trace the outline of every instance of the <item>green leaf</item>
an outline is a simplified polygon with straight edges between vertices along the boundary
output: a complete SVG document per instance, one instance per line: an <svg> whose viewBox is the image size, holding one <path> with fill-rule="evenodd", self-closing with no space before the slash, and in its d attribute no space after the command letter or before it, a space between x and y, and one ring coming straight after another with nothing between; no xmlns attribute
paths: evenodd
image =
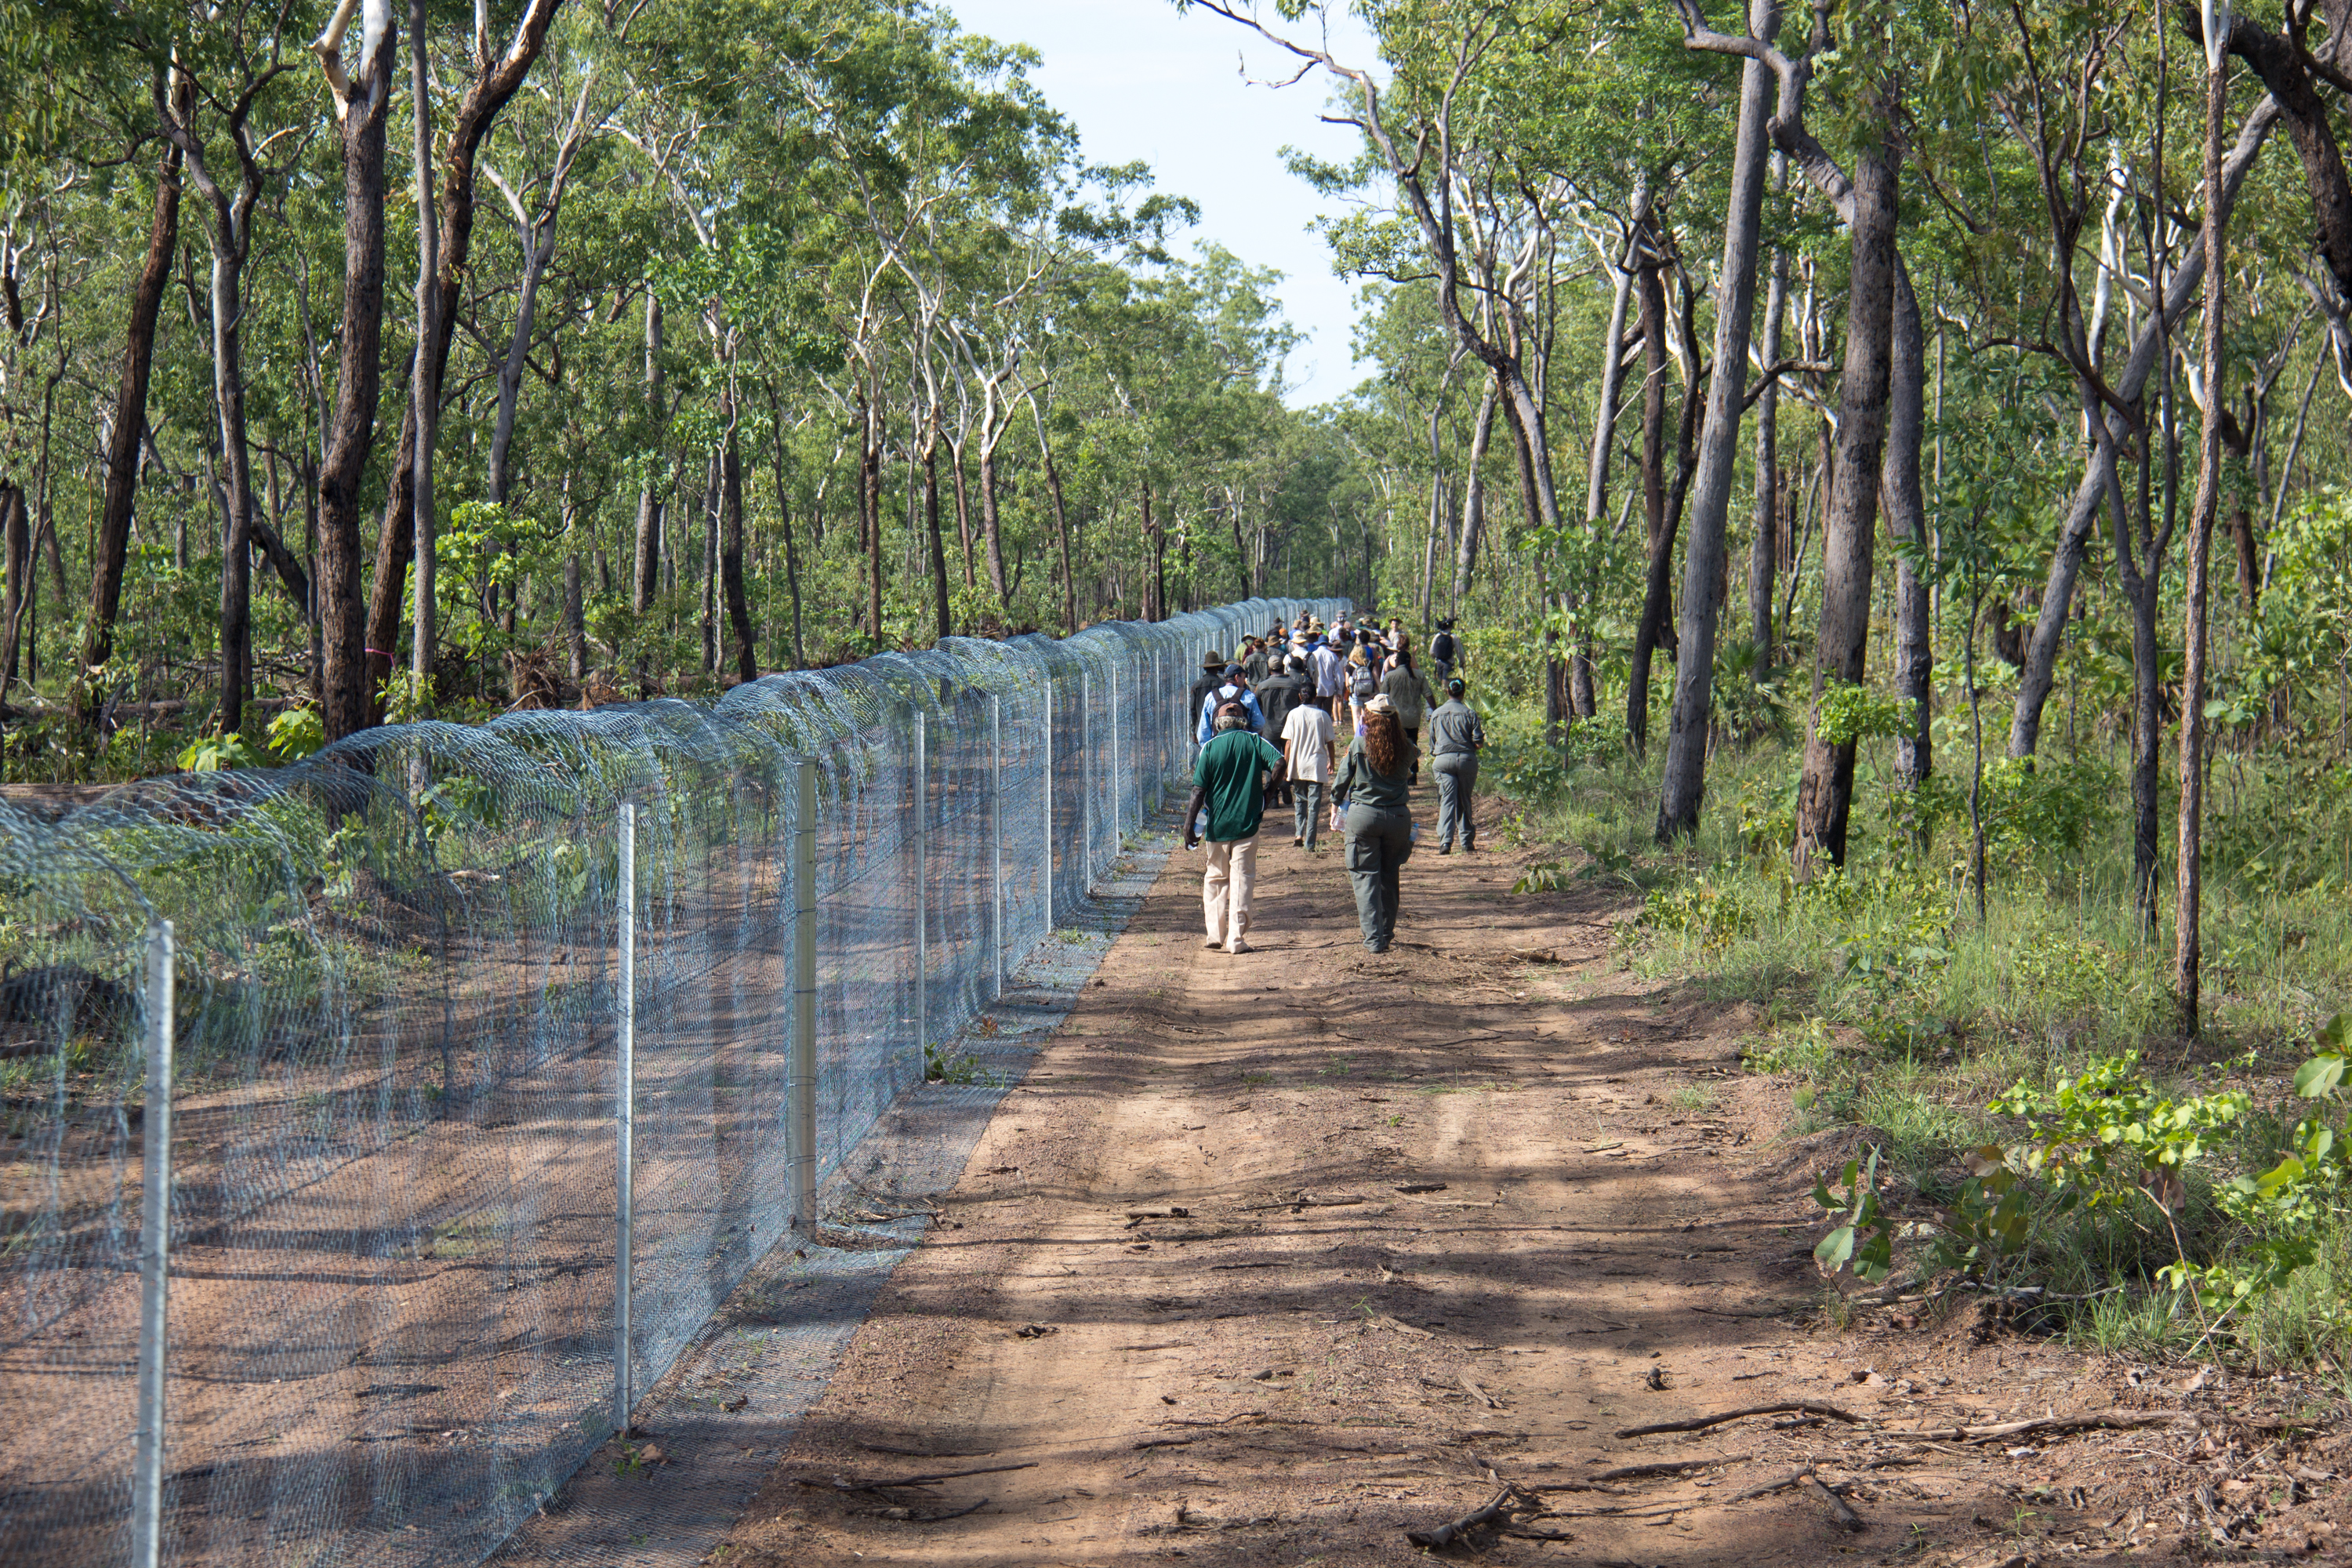
<svg viewBox="0 0 2352 1568"><path fill-rule="evenodd" d="M2298 1096L2308 1099L2321 1098L2334 1092L2345 1080L2347 1066L2347 1057L2338 1054L2314 1056L2299 1067L2294 1077L2294 1086ZM2331 1029L2336 1028L2344 1021L2341 1015L2329 1025Z"/></svg>
<svg viewBox="0 0 2352 1568"><path fill-rule="evenodd" d="M1854 1255L1855 1242L1853 1226L1842 1225L1829 1232L1815 1247L1813 1254L1820 1270L1825 1275L1834 1275Z"/></svg>

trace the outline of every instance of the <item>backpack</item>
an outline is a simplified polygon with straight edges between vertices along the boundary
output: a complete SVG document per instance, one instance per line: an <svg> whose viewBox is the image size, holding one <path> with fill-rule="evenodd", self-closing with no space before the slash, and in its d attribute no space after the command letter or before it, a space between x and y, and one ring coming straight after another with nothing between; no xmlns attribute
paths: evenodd
<svg viewBox="0 0 2352 1568"><path fill-rule="evenodd" d="M1434 658L1449 664L1454 661L1455 647L1454 636L1449 632L1441 632L1433 643L1432 654Z"/></svg>
<svg viewBox="0 0 2352 1568"><path fill-rule="evenodd" d="M1358 665L1354 669L1350 684L1351 696L1360 700L1367 700L1377 693L1378 686L1377 679L1369 665Z"/></svg>

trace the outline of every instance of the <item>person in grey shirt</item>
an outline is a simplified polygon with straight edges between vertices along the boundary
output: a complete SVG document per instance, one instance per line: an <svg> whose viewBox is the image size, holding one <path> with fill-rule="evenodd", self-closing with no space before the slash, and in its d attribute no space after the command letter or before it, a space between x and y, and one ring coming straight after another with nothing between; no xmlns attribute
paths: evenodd
<svg viewBox="0 0 2352 1568"><path fill-rule="evenodd" d="M1430 714L1426 727L1440 800L1437 854L1450 855L1458 829L1463 849L1475 851L1475 824L1472 817L1472 804L1478 766L1478 753L1486 742L1480 721L1465 700L1465 682L1456 678L1446 682L1447 700Z"/></svg>

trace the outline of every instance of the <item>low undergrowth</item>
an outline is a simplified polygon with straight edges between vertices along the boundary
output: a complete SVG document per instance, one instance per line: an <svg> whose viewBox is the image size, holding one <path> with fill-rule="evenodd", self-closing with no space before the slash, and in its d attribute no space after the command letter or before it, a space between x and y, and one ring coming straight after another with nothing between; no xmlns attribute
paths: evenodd
<svg viewBox="0 0 2352 1568"><path fill-rule="evenodd" d="M2352 770L2289 756L2218 760L2206 830L2204 1029L2193 1039L2178 1034L2168 910L2148 930L2133 910L2128 782L2100 756L2046 758L2037 770L1989 763L1979 801L1987 845L1985 912L1978 916L1966 775L1900 789L1880 742L1865 742L1845 865L1803 883L1790 869L1799 753L1777 742L1717 755L1697 841L1664 850L1654 841L1657 770L1591 736L1572 736L1568 763L1550 762L1533 716L1501 714L1489 723L1499 755L1490 775L1512 798L1501 837L1563 847L1521 879L1520 891L1600 882L1642 894L1644 912L1621 940L1618 961L1643 976L1680 977L1706 998L1752 1004L1759 1020L1742 1050L1747 1068L1786 1087L1798 1132L1855 1123L1876 1155L1823 1175L1817 1196L1832 1224L1819 1258L1843 1290L1948 1290L1961 1280L2010 1292L2048 1325L2085 1346L2145 1356L2221 1354L2264 1368L2352 1366L2352 1173L2344 1014L2352 1005Z"/></svg>

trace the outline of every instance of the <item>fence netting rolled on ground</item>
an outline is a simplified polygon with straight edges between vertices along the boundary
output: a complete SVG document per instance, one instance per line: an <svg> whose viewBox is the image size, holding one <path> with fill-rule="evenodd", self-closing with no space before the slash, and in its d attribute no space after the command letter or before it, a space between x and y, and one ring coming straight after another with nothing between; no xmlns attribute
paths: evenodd
<svg viewBox="0 0 2352 1568"><path fill-rule="evenodd" d="M497 1547L615 1427L618 1300L627 1297L627 1387L649 1389L885 1115L995 998L1022 958L1076 912L1188 763L1200 654L1339 601L1258 600L1159 623L1099 626L1069 639L971 640L738 685L711 707L678 700L367 731L295 767L150 780L68 810L0 799L0 1563L98 1565L144 1558L184 1563L472 1563ZM623 1041L630 1068L628 1272L619 1273ZM145 1201L168 1153L167 1205ZM624 923L635 984L621 987Z"/></svg>

